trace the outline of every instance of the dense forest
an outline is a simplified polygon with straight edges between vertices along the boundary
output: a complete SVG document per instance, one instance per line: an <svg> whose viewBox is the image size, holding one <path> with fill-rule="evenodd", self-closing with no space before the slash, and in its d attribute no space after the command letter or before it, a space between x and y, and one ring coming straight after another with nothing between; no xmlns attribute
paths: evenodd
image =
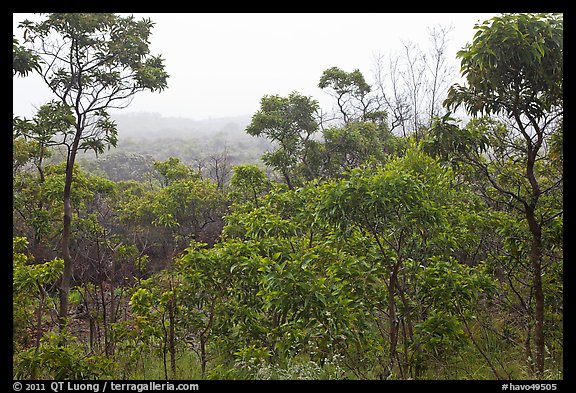
<svg viewBox="0 0 576 393"><path fill-rule="evenodd" d="M110 14L47 14L41 22L22 21L23 37L13 37L13 75L18 79L37 72L55 96L30 118L13 116L13 378L20 379L319 379L406 380L563 379L563 18L560 14L503 14L478 24L469 43L456 54L445 53L446 30L432 30L433 46L426 56L407 46L405 59L382 59L380 72L370 84L360 70L325 69L317 85L335 101L331 112L319 107L318 101L295 91L286 96L265 95L258 110L238 125L231 120L180 127L175 119L161 131L151 117L143 120L150 127L134 126L138 115L111 115L109 110L127 107L133 94L170 88L162 57L151 54L148 46L153 22ZM457 57L461 65L462 84L449 80L446 57Z"/></svg>

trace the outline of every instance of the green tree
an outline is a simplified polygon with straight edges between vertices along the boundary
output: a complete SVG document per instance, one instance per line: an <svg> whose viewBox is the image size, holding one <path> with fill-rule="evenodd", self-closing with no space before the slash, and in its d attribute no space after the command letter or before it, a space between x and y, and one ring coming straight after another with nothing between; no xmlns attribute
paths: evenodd
<svg viewBox="0 0 576 393"><path fill-rule="evenodd" d="M13 180L14 187L13 200L13 220L15 235L24 236L30 239L30 251L40 260L53 259L56 255L62 231L61 223L63 210L62 203L65 174L65 163L42 165L39 177L29 170L18 173ZM87 173L75 164L73 184L70 198L75 207L73 212L75 220L80 220L73 228L72 240L76 242L82 240L82 220L86 219L98 209L97 205L106 203L107 197L113 194L114 184L110 181ZM36 164L40 162L35 158Z"/></svg>
<svg viewBox="0 0 576 393"><path fill-rule="evenodd" d="M182 282L179 300L183 316L182 320L184 327L193 340L192 348L197 354L200 360L202 377L206 375L208 362L214 355L210 344L218 325L223 323L230 326L235 318L234 314L229 313L226 303L231 301L230 297L237 289L233 283L234 271L232 264L243 260L246 247L239 243L237 249L228 243L220 243L209 249L201 248L206 245L199 243L191 242L190 246L177 262L177 268L182 277ZM246 281L253 283L248 277L244 277Z"/></svg>
<svg viewBox="0 0 576 393"><path fill-rule="evenodd" d="M398 359L399 325L400 316L397 301L397 294L402 294L401 277L406 261L412 256L408 250L414 249L414 243L431 228L441 224L445 219L443 212L436 204L437 198L433 196L432 187L416 172L406 170L407 158L394 160L383 167L372 169L353 169L349 178L329 186L329 190L319 205L321 214L326 217L335 226L347 232L356 227L372 239L379 255L377 261L380 272L379 277L386 290L385 306L388 322L388 361L382 366L388 374L398 370L402 376L406 371ZM409 314L405 321L411 326L411 318Z"/></svg>
<svg viewBox="0 0 576 393"><path fill-rule="evenodd" d="M416 341L423 354L428 354L444 361L464 347L468 338L486 361L496 378L500 379L504 378L475 337L471 323L479 318L481 303L494 296L496 292L496 285L486 272L486 265L482 264L473 268L459 264L449 257L444 260L434 257L429 260L427 266L419 266L416 276L420 284L418 300L429 312L427 318L416 326Z"/></svg>
<svg viewBox="0 0 576 393"><path fill-rule="evenodd" d="M122 108L128 105L132 96L138 92L146 90L155 91L165 89L168 76L164 69L163 61L160 56L152 56L149 52L149 38L153 23L149 20L136 21L133 17L122 17L109 13L56 13L47 15L46 19L36 23L26 20L18 26L24 29L24 44L33 56L38 56L42 67L37 71L47 85L63 104L71 108L75 119L74 125L62 131L66 148L66 176L63 195L64 209L62 244L62 254L65 265L60 290L60 322L64 327L68 311L68 295L72 270L73 257L70 250L72 207L70 198L74 164L79 150L92 150L98 153L103 152L106 145L116 146L116 127L106 111L111 108Z"/></svg>
<svg viewBox="0 0 576 393"><path fill-rule="evenodd" d="M36 249L45 235L50 232L54 209L43 196L42 190L46 179L46 162L52 155L51 147L61 144L53 139L61 130L69 128L74 119L68 108L58 103L52 102L42 106L32 120L22 119L18 117L13 118L13 196L15 216L13 221L18 232L24 235L26 227L30 226L34 233L25 234L32 240L32 249ZM30 170L30 166L36 169L36 171Z"/></svg>
<svg viewBox="0 0 576 393"><path fill-rule="evenodd" d="M342 70L337 67L333 67L324 71L320 79L318 86L322 89L330 89L330 94L336 98L338 107L343 119L344 123L348 123L352 121L365 120L370 112L373 101L369 96L371 89L370 85L366 82L361 72L357 69L349 73Z"/></svg>
<svg viewBox="0 0 576 393"><path fill-rule="evenodd" d="M32 52L21 45L17 39L13 36L13 75L16 75L24 77L34 70L36 70L40 67L39 62L40 58Z"/></svg>
<svg viewBox="0 0 576 393"><path fill-rule="evenodd" d="M289 188L293 189L298 181L298 166L302 165L304 174L308 177L316 177L308 163L308 145L312 142L312 138L319 128L314 116L319 104L310 97L303 96L296 92L292 92L288 97L272 96L264 96L261 100L261 108L252 118L250 125L246 128L246 132L253 136L264 136L276 145L276 149L263 155L262 159L265 164L280 172Z"/></svg>
<svg viewBox="0 0 576 393"><path fill-rule="evenodd" d="M178 180L189 178L191 174L191 171L189 167L181 162L179 158L175 157L170 157L164 161L156 161L152 164L157 174L162 188L171 184L173 181Z"/></svg>
<svg viewBox="0 0 576 393"><path fill-rule="evenodd" d="M21 138L27 141L31 141L35 142L37 147L34 152L33 159L34 165L38 171L40 183L44 181L44 159L49 157L51 154L50 148L65 145L70 142L66 136L70 137L69 133L75 122L75 118L71 109L66 105L60 102L52 101L41 106L32 120L28 120L17 117L13 118L13 133L15 138ZM63 133L66 135L63 141L59 141L57 137Z"/></svg>
<svg viewBox="0 0 576 393"><path fill-rule="evenodd" d="M253 361L262 361L264 365L280 365L302 355L322 364L334 355L343 356L349 369L359 377L368 378L363 367L372 363L374 358L366 354L376 350L371 344L374 331L367 325L365 303L367 281L374 282L371 278L374 270L362 257L352 255L356 247L364 250L367 242L347 240L349 247L343 249L340 233L333 231L316 209L323 191L317 184L310 184L296 190L288 190L284 187L275 187L263 197L256 208L250 201L244 208L237 208L227 218L221 250L231 253L230 270L234 273L230 293L234 295L225 303L226 320L218 319L220 347L228 347L240 363L251 367Z"/></svg>
<svg viewBox="0 0 576 393"><path fill-rule="evenodd" d="M327 128L322 131L324 138L323 148L322 173L326 178L339 176L344 172L370 163L375 164L384 162L386 155L394 152L396 138L388 132L386 124L377 124L371 121L359 121L348 123L341 127Z"/></svg>
<svg viewBox="0 0 576 393"><path fill-rule="evenodd" d="M255 207L259 207L259 200L270 188L270 182L266 177L265 172L255 165L249 164L244 165L238 165L233 168L233 174L230 183L231 190L229 195L235 203L245 203L249 201L253 203Z"/></svg>
<svg viewBox="0 0 576 393"><path fill-rule="evenodd" d="M146 280L142 281L138 287L134 290L129 303L135 316L134 327L141 334L141 340L152 343L159 338L161 343L160 351L162 355L165 379L169 379L167 354L170 353L170 367L172 379L176 376L176 319L178 311L178 293L181 288L179 275L171 269L167 269Z"/></svg>
<svg viewBox="0 0 576 393"><path fill-rule="evenodd" d="M17 347L30 345L26 328L35 329L36 342L34 344L38 350L42 334L43 314L46 310L50 295L49 288L53 286L60 277L63 269L63 261L59 259L38 263L34 261L34 257L26 252L28 241L23 237L14 237L13 242L13 294L14 316L14 341Z"/></svg>
<svg viewBox="0 0 576 393"><path fill-rule="evenodd" d="M535 303L534 318L535 363L537 375L542 378L545 368L545 295L542 284L544 249L542 228L562 214L562 209L541 211L542 199L562 186L562 172L552 178L543 175L544 162L548 156L547 139L560 128L563 115L563 19L561 15L539 14L505 14L475 26L477 31L472 42L459 52L462 74L466 79L467 85L452 85L444 104L449 108L456 108L462 105L470 114L502 115L507 126L503 133L475 122L462 131L446 117L435 125L433 132L436 144L460 148L452 151L456 157L475 167L485 177L501 199L506 199L513 208L523 215L531 236L529 255ZM517 173L509 171L513 166Z"/></svg>
<svg viewBox="0 0 576 393"><path fill-rule="evenodd" d="M174 256L183 250L192 239L213 245L220 234L223 224L223 217L227 209L225 196L211 179L201 179L177 158L170 158L165 161L155 163L156 172L154 176L160 180L161 187L155 186L148 190L142 183L130 182L122 182L123 191L117 205L119 222L128 228L135 241L140 244L140 249L162 250L162 254L158 256L163 267L168 265Z"/></svg>
<svg viewBox="0 0 576 393"><path fill-rule="evenodd" d="M355 257L369 260L374 269L370 276L377 284L363 295L370 306L367 312L372 316L387 350L380 364L386 376L396 375L401 378L420 377L416 360L423 349L415 343L416 325L425 318L426 309L418 299L421 291L421 283L417 277L419 267L428 267L434 259L454 259L474 253L478 246L476 225L482 221L482 207L468 189L462 187L455 173L449 168L445 168L416 146L410 146L402 157L394 157L381 166L354 169L344 179L324 185L323 197L317 204L317 214L327 219L345 239L353 239L353 234L358 233L366 239L367 244L351 252Z"/></svg>

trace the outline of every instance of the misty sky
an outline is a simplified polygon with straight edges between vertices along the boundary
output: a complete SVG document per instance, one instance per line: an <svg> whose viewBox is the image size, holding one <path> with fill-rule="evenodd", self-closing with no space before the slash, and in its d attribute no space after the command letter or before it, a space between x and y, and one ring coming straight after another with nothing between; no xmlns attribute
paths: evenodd
<svg viewBox="0 0 576 393"><path fill-rule="evenodd" d="M162 54L169 76L167 89L160 93L141 92L137 94L129 107L121 112L155 112L163 115L201 119L253 114L260 108L260 100L265 94L287 96L292 90L314 98L328 111L333 105L333 98L317 87L322 71L335 66L347 72L359 69L369 83L373 82L376 55L381 54L387 56L400 52L403 42L413 42L425 50L430 47L428 29L437 26L454 27L449 36L449 57L458 72L456 52L472 40L475 25L496 15L487 13L281 13L226 14L214 13L167 13L145 14L134 13L137 19L144 17L151 18L155 24L150 41L152 54ZM13 77L13 115L31 117L39 106L54 98L37 75L30 74L27 78ZM15 36L22 41L22 32L15 26L24 19L38 20L39 16L32 14L13 14Z"/></svg>

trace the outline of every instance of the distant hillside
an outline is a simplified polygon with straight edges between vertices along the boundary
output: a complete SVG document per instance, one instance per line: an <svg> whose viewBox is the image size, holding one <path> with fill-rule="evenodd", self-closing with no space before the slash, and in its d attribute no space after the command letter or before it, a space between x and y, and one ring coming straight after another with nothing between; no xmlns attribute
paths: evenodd
<svg viewBox="0 0 576 393"><path fill-rule="evenodd" d="M139 112L133 113L112 114L111 117L116 121L118 132L118 145L96 158L93 151L79 155L81 165L85 168L114 180L127 179L142 180L145 173L151 169L153 161L176 157L186 164L196 167L209 165L211 157L225 154L230 165L250 163L260 163L260 156L271 147L267 139L252 137L244 132L251 119L250 115L201 120L173 117L165 117L156 113Z"/></svg>
<svg viewBox="0 0 576 393"><path fill-rule="evenodd" d="M210 136L216 133L235 134L239 133L244 134L245 127L250 123L251 117L250 115L199 120L195 120L181 117L166 117L157 113L141 112L115 113L110 116L117 122L119 138L168 138L172 139L177 138L185 138L199 136Z"/></svg>

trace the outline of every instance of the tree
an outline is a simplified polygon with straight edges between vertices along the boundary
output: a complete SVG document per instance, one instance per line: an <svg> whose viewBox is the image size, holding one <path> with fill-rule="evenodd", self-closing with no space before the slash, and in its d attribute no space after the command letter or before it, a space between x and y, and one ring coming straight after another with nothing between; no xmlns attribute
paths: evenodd
<svg viewBox="0 0 576 393"><path fill-rule="evenodd" d="M326 177L337 177L343 172L359 167L372 161L376 163L384 161L387 154L391 153L394 148L395 137L389 132L385 124L379 125L370 121L359 121L348 123L341 127L324 129L322 132L324 138L322 168L318 172L323 174Z"/></svg>
<svg viewBox="0 0 576 393"><path fill-rule="evenodd" d="M191 169L187 165L183 164L179 158L175 157L170 157L164 161L154 161L153 166L155 173L154 175L158 178L161 187L166 187L175 181L179 180L183 180L191 177L192 173Z"/></svg>
<svg viewBox="0 0 576 393"><path fill-rule="evenodd" d="M400 127L403 137L413 131L419 138L423 127L429 127L433 118L440 115L441 103L447 89L453 80L453 69L447 64L447 45L451 28L442 26L428 29L430 45L428 48L422 48L411 42L402 42L403 50L401 54L391 54L387 60L384 55L379 55L375 60L375 82L372 87L377 105L380 111L386 111L391 132Z"/></svg>
<svg viewBox="0 0 576 393"><path fill-rule="evenodd" d="M361 72L357 69L349 73L342 70L337 67L333 67L324 71L320 79L318 86L322 89L331 89L330 94L336 98L338 107L343 119L344 123L359 120L365 120L373 100L368 96L371 91L371 87L365 80Z"/></svg>
<svg viewBox="0 0 576 393"><path fill-rule="evenodd" d="M15 37L13 37L13 75L16 76L16 75L24 77L34 70L38 70L39 66L39 57L30 51L23 47Z"/></svg>
<svg viewBox="0 0 576 393"><path fill-rule="evenodd" d="M14 315L14 345L21 346L27 339L26 328L33 328L26 325L34 325L36 338L35 343L36 350L40 347L40 340L42 336L42 315L46 308L49 298L49 287L54 285L61 274L63 267L63 261L59 259L38 263L34 263L33 257L24 253L29 242L23 237L14 237L13 242L13 293Z"/></svg>
<svg viewBox="0 0 576 393"><path fill-rule="evenodd" d="M231 192L229 193L229 197L236 203L241 203L252 202L255 207L259 207L259 199L270 189L270 183L265 174L264 171L255 165L250 164L233 166L233 174L230 181Z"/></svg>
<svg viewBox="0 0 576 393"><path fill-rule="evenodd" d="M190 247L186 249L184 254L176 262L177 268L183 278L180 293L181 312L184 316L183 321L193 340L192 349L197 353L200 360L202 377L206 375L208 361L212 356L209 345L219 319L223 317L226 321L230 321L231 315L226 308L226 304L231 302L230 295L235 289L232 283L234 277L232 264L243 259L240 255L247 247L239 241L235 249L240 252L233 252L234 247L227 243L220 243L210 249L200 248L206 244L191 242Z"/></svg>
<svg viewBox="0 0 576 393"><path fill-rule="evenodd" d="M541 209L542 199L562 186L562 172L551 178L544 175L543 164L548 157L547 139L560 128L563 115L563 19L561 15L538 14L506 14L474 26L477 31L472 42L459 52L462 74L466 78L467 86L456 84L451 87L444 105L451 110L462 106L473 116L484 114L501 115L509 128L502 132L477 124L461 130L446 116L433 127L434 139L437 147L450 145L454 156L478 169L496 191L514 209L523 215L531 235L530 250L530 262L535 302L534 320L535 361L537 375L542 378L545 367L545 331L544 322L545 296L542 283L543 265L543 227L562 214L562 209L554 211ZM520 173L514 174L506 170L511 165L516 166Z"/></svg>
<svg viewBox="0 0 576 393"><path fill-rule="evenodd" d="M312 137L318 129L318 124L313 116L318 108L318 102L309 97L303 96L296 92L292 92L288 97L272 96L264 96L261 100L261 108L252 118L250 125L246 128L246 132L253 136L264 136L277 145L276 150L264 154L262 158L266 164L280 172L289 188L293 189L297 180L297 167L301 162L307 175L313 175L307 161L307 149Z"/></svg>
<svg viewBox="0 0 576 393"><path fill-rule="evenodd" d="M39 178L40 182L44 182L44 159L50 156L50 147L66 145L69 133L75 122L75 118L70 108L66 105L56 101L52 101L41 106L38 110L36 115L32 120L22 119L18 117L13 118L13 132L15 138L22 138L27 141L32 141L36 143L36 150L33 156L34 160L34 165L39 173ZM58 139L59 134L65 134L63 139Z"/></svg>
<svg viewBox="0 0 576 393"><path fill-rule="evenodd" d="M449 28L440 26L429 30L429 38L432 43L432 46L429 52L429 56L425 62L426 68L429 72L429 77L432 79L427 82L426 88L429 92L428 102L428 127L435 117L439 116L442 106L441 94L445 94L447 88L453 75L451 68L447 65L446 50L447 52L448 35L452 28Z"/></svg>
<svg viewBox="0 0 576 393"><path fill-rule="evenodd" d="M225 317L220 319L221 348L229 347L239 361L250 363L252 358L257 361L279 363L302 354L322 364L333 355L344 356L346 365L359 377L368 378L364 366L373 364L374 358L366 354L378 351L372 338L374 331L366 319L365 289L373 279L374 268L361 257L353 255L355 250L365 250L366 243L357 237L343 241L340 233L333 231L316 209L324 191L313 182L295 190L288 190L284 187L275 187L262 197L257 207L250 201L228 216L220 249L232 254L230 272L234 273L234 280L227 293L233 294L226 303ZM212 270L226 259L222 254L210 265ZM375 286L381 292L379 281Z"/></svg>
<svg viewBox="0 0 576 393"><path fill-rule="evenodd" d="M210 180L203 180L190 178L175 181L154 195L150 207L153 219L151 224L169 229L175 242L175 250L179 250L181 241L186 246L192 238L198 241L205 241L213 244L217 236L209 230L212 225L216 225L217 229L221 229L221 218L225 208L222 194L218 189L216 184Z"/></svg>
<svg viewBox="0 0 576 393"><path fill-rule="evenodd" d="M23 220L22 222L31 224L34 233L28 236L32 239L32 249L36 250L42 237L46 235L49 227L49 209L46 205L46 193L42 192L46 178L46 159L52 155L50 148L61 145L62 141L55 139L58 134L70 129L75 120L70 108L60 103L52 101L40 107L32 120L22 119L18 117L13 117L13 128L14 188L14 209ZM36 168L38 174L36 178L31 171L24 170L29 162Z"/></svg>
<svg viewBox="0 0 576 393"><path fill-rule="evenodd" d="M225 145L224 151L219 153L213 153L208 157L209 161L209 167L208 171L210 178L215 181L219 190L223 191L227 184L229 180L232 170L230 162L230 156L227 148Z"/></svg>
<svg viewBox="0 0 576 393"><path fill-rule="evenodd" d="M379 278L386 289L385 307L381 307L379 314L388 316L388 361L382 366L388 375L398 369L402 378L406 377L406 369L399 359L397 347L400 339L400 320L404 318L400 314L397 296L404 297L401 278L407 261L412 257L410 250L417 248L413 245L420 243L428 230L442 224L445 219L444 213L437 205L435 193L444 188L440 185L447 180L440 173L436 187L431 187L426 179L415 171L406 171L406 166L410 164L411 154L404 158L392 160L384 166L373 169L355 169L351 171L349 178L327 186L328 190L319 205L319 211L330 223L347 233L355 228L363 232L373 241L379 255L377 261L380 273ZM405 320L409 326L408 331L412 331L412 322L408 311Z"/></svg>
<svg viewBox="0 0 576 393"><path fill-rule="evenodd" d="M31 56L38 56L42 65L37 71L48 86L61 102L72 109L76 121L72 128L63 130L66 149L66 174L63 199L64 211L62 242L62 254L64 261L64 270L60 287L60 324L64 327L68 309L68 295L72 271L73 258L70 251L70 238L72 207L70 198L74 164L79 150L94 150L97 154L103 152L106 145L116 146L116 127L106 111L112 108L125 108L135 93L146 90L161 91L166 87L168 75L164 70L163 58L150 55L148 41L153 24L150 20L135 21L133 17L120 17L111 13L53 13L43 21L35 23L27 20L21 23L19 27L24 28L25 43Z"/></svg>
<svg viewBox="0 0 576 393"><path fill-rule="evenodd" d="M142 339L152 341L160 340L165 379L169 379L167 356L170 352L170 369L172 378L176 377L176 318L178 311L178 301L179 289L183 289L179 275L171 269L167 269L154 277L142 282L134 292L129 303L135 316L133 328L137 330Z"/></svg>

